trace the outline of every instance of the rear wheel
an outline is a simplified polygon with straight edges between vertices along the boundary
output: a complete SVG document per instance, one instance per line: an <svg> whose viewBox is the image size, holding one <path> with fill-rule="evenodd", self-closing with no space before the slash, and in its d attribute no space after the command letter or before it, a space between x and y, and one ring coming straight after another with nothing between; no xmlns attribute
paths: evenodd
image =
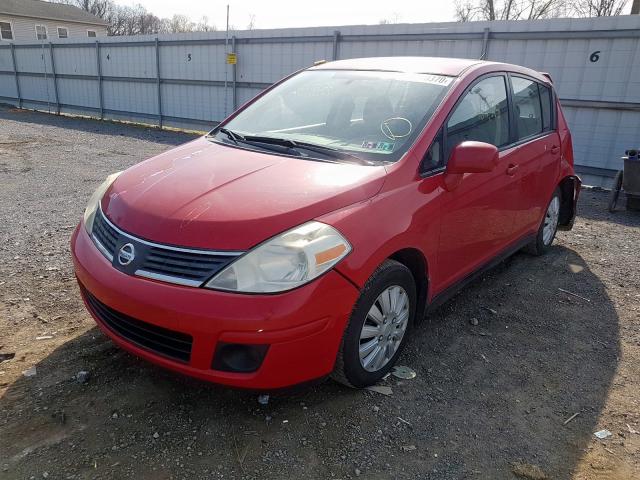
<svg viewBox="0 0 640 480"><path fill-rule="evenodd" d="M416 302L416 289L413 277L409 269L398 261L386 260L373 274L367 282L355 306L344 334L332 376L335 380L348 386L359 388L375 384L390 371L405 345L413 322Z"/></svg>
<svg viewBox="0 0 640 480"><path fill-rule="evenodd" d="M561 199L561 193L559 188L556 188L548 205L543 219L541 223L535 239L524 249L534 255L541 255L547 252L553 241L557 232L560 211Z"/></svg>

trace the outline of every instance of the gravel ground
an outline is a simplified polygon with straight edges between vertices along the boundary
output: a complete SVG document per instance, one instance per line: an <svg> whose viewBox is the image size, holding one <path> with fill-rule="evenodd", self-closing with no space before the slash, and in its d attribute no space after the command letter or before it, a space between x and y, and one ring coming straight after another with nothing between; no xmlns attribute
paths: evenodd
<svg viewBox="0 0 640 480"><path fill-rule="evenodd" d="M0 363L0 479L179 479L250 478L495 479L640 479L640 256L640 215L622 210L612 215L606 211L607 193L585 190L581 194L580 215L572 232L561 232L551 253L538 259L520 253L496 268L445 305L415 332L399 363L414 368L418 376L411 380L387 379L393 395L346 389L330 381L313 388L272 397L267 407L259 405L255 395L205 384L163 371L117 349L98 330L83 307L72 271L67 242L91 192L106 175L193 138L185 134L0 108L0 353L15 357ZM608 439L597 440L592 433L605 428L613 433ZM75 376L82 370L91 374L83 383ZM36 375L24 376L34 366Z"/></svg>

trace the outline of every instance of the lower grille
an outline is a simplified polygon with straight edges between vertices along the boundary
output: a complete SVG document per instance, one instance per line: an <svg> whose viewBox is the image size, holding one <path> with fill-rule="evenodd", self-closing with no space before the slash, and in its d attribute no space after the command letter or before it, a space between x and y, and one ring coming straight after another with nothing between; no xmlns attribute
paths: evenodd
<svg viewBox="0 0 640 480"><path fill-rule="evenodd" d="M101 302L83 287L82 292L93 314L112 331L119 336L141 347L164 356L184 362L189 362L192 348L192 336L164 328L141 321L112 309Z"/></svg>

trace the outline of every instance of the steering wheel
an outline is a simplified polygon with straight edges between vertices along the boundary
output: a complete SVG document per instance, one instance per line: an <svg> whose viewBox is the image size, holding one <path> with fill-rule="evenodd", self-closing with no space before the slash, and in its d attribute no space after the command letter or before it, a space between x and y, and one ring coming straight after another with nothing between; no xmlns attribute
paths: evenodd
<svg viewBox="0 0 640 480"><path fill-rule="evenodd" d="M394 140L406 137L411 134L413 127L411 121L403 117L392 117L381 122L380 127L382 133L389 139Z"/></svg>

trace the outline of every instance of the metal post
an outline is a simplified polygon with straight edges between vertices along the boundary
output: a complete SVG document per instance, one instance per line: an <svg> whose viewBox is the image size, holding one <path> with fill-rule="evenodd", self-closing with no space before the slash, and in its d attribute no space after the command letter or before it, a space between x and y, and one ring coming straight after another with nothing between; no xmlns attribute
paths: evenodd
<svg viewBox="0 0 640 480"><path fill-rule="evenodd" d="M60 115L60 104L58 92L57 78L56 73L52 42L49 42L50 60L51 65L52 69L52 75L54 87L54 91L56 106L56 115Z"/></svg>
<svg viewBox="0 0 640 480"><path fill-rule="evenodd" d="M334 32L333 45L332 60L337 60L339 55L339 51L340 31L336 30Z"/></svg>
<svg viewBox="0 0 640 480"><path fill-rule="evenodd" d="M11 52L14 74L16 91L17 95L18 103L18 108L22 108L22 100L19 82L18 76L17 65L15 55L15 45L11 42Z"/></svg>
<svg viewBox="0 0 640 480"><path fill-rule="evenodd" d="M229 6L227 3L226 12L226 22L225 45L225 55L224 66L225 70L224 91L224 118L228 117L227 116L227 112L228 82L228 70L227 55L229 52L228 48L229 40Z"/></svg>
<svg viewBox="0 0 640 480"><path fill-rule="evenodd" d="M99 41L96 40L95 45L96 43L96 52L97 70L98 82L99 96L99 100L100 120L104 119L104 109L103 88L103 84L101 66L100 50L100 46Z"/></svg>
<svg viewBox="0 0 640 480"><path fill-rule="evenodd" d="M232 65L232 101L233 111L237 110L237 87L236 83L237 77L237 64L238 63ZM235 34L232 38L232 53L236 54L236 61L237 63L236 39Z"/></svg>
<svg viewBox="0 0 640 480"><path fill-rule="evenodd" d="M161 130L163 126L162 105L161 79L160 66L159 40L156 36L155 43L156 65L157 96L158 108L158 122Z"/></svg>
<svg viewBox="0 0 640 480"><path fill-rule="evenodd" d="M490 28L486 27L485 29L484 27L483 37L483 41L482 50L480 58L480 60L485 60L487 56L488 50L488 45L490 32Z"/></svg>

